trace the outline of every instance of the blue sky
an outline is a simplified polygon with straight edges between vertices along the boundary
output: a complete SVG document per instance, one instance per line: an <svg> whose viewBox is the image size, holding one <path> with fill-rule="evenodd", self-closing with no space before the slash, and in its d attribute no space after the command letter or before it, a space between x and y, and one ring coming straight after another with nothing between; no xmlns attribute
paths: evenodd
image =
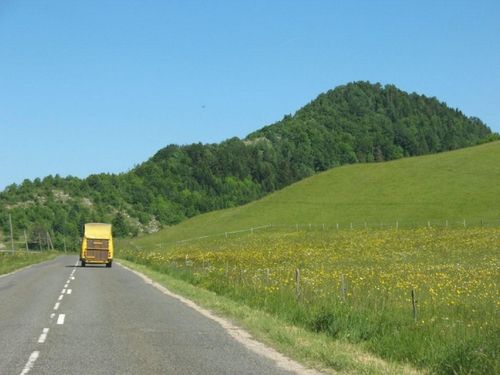
<svg viewBox="0 0 500 375"><path fill-rule="evenodd" d="M84 176L102 172L123 172L150 157L161 148L171 143L218 142L233 136L243 137L250 132L292 113L322 92L348 82L360 80L394 84L404 90L434 96L470 116L479 117L496 132L500 131L500 2L496 1L185 1L134 1L0 0L0 187L51 174Z"/></svg>

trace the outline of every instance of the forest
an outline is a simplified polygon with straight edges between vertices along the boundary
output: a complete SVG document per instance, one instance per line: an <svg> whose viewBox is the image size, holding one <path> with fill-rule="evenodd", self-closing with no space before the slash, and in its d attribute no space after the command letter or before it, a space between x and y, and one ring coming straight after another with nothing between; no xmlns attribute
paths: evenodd
<svg viewBox="0 0 500 375"><path fill-rule="evenodd" d="M294 114L285 115L282 120L262 128L242 139L234 137L216 144L167 145L148 160L128 171L120 174L95 174L83 179L75 177L48 176L8 186L0 195L0 225L5 237L10 232L9 215L11 215L15 238L21 238L26 231L30 247L45 247L48 232L55 246L61 248L64 241L71 247L77 246L84 222L112 222L115 236L134 236L155 231L201 213L244 204L313 174L345 164L386 161L406 157L448 151L498 139L498 135L494 133L478 118L470 117L438 100L414 93L407 93L392 85L373 84L368 82L353 82L321 94Z"/></svg>

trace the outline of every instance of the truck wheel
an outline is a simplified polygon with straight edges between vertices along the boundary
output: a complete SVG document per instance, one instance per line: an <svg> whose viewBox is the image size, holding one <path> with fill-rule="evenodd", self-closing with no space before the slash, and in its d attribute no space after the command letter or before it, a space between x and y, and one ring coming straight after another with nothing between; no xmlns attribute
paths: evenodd
<svg viewBox="0 0 500 375"><path fill-rule="evenodd" d="M86 261L82 260L81 262L81 266L84 267L86 266Z"/></svg>
<svg viewBox="0 0 500 375"><path fill-rule="evenodd" d="M112 266L112 262L108 262L107 264L106 262L106 267L109 268L113 267Z"/></svg>

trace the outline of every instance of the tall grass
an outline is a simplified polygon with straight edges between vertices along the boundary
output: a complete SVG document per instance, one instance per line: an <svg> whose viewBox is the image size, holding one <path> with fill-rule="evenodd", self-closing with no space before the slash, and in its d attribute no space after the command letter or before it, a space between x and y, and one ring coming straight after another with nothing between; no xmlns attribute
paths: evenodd
<svg viewBox="0 0 500 375"><path fill-rule="evenodd" d="M473 373L488 374L500 371L498 357L500 328L498 321L499 294L498 283L498 256L500 252L500 230L492 228L472 229L429 229L373 231L353 230L325 232L265 233L249 235L238 238L206 241L177 246L166 251L124 250L120 255L129 260L143 264L275 315L281 319L314 332L325 332L334 339L339 338L349 340L389 360L408 362L436 373ZM411 289L416 293L416 317L412 308ZM296 276L297 268L300 274L300 283Z"/></svg>

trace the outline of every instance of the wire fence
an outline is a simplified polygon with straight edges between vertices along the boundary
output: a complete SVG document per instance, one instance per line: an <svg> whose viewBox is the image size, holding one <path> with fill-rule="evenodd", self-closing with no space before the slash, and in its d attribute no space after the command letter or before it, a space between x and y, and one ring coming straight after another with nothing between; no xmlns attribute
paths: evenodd
<svg viewBox="0 0 500 375"><path fill-rule="evenodd" d="M14 230L13 221L10 214L9 217L9 227L7 233L0 233L0 253L30 252L38 253L47 250L55 250L54 242L62 249L66 252L66 244L70 245L73 241L71 239L64 237L62 239L62 243L57 244L57 236L53 231L40 224L36 223L22 230Z"/></svg>
<svg viewBox="0 0 500 375"><path fill-rule="evenodd" d="M477 219L414 220L376 221L367 221L361 222L357 221L329 223L298 223L294 224L282 223L273 223L235 230L231 230L173 241L166 241L157 243L153 246L161 248L173 245L179 245L201 240L219 238L233 238L238 235L250 234L265 231L284 231L288 232L313 231L367 230L397 230L425 228L459 228L486 227L490 228L500 227L500 218L496 219ZM51 233L48 231L39 232L34 234L29 231L24 231L23 235L14 240L11 233L10 238L4 236L3 243L0 240L0 253L9 253L19 251L40 252L44 250L53 250L54 246ZM66 239L63 239L63 246L66 251ZM73 247L73 244L69 241L68 246ZM136 244L132 246L138 248Z"/></svg>
<svg viewBox="0 0 500 375"><path fill-rule="evenodd" d="M399 230L431 228L450 229L462 229L482 227L489 228L500 228L500 218L498 219L480 219L426 220L406 220L384 221L347 222L327 223L270 224L241 229L215 233L174 241L168 241L156 243L155 247L163 248L167 246L184 244L207 239L222 238L229 239L241 234L250 234L265 231L272 231L276 232L281 231L289 232L312 231L329 231L352 230ZM137 245L133 245L138 249Z"/></svg>

